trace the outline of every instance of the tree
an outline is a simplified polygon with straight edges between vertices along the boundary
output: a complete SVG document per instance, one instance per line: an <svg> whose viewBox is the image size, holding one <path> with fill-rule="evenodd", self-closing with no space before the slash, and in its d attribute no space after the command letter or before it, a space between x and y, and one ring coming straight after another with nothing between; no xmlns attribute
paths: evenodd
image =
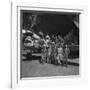
<svg viewBox="0 0 90 90"><path fill-rule="evenodd" d="M71 44L73 40L73 30L67 34L64 38L64 42L67 44Z"/></svg>

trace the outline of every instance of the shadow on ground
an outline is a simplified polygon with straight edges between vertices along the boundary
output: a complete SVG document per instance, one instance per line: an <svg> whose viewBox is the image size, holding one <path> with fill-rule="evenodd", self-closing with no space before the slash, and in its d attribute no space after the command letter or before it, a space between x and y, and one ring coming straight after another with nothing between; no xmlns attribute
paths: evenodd
<svg viewBox="0 0 90 90"><path fill-rule="evenodd" d="M34 56L30 55L25 56L28 58L24 59L23 60L23 61L27 61L38 60L40 63L41 57L42 56L38 56L32 55ZM69 64L67 65L79 66L79 61L77 62L75 62L75 58L72 59L70 58L67 63ZM53 62L52 64L54 64Z"/></svg>

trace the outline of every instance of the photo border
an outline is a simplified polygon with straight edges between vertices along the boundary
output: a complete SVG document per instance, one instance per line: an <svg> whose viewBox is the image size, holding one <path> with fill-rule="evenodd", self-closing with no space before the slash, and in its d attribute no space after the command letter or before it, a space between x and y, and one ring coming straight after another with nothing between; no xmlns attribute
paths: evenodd
<svg viewBox="0 0 90 90"><path fill-rule="evenodd" d="M17 3L13 2L15 3L11 3L11 23L12 21L11 26L11 32L12 30L11 34L13 35L11 35L12 41L11 40L12 47L12 51L11 49L12 54L11 67L12 68L11 71L12 71L11 78L11 86L12 88L26 86L24 87L28 87L28 85L30 85L29 87L35 86L34 85L36 81L37 83L39 79L40 82L42 82L50 80L49 82L56 79L59 80L57 79L61 80L61 82L63 82L63 85L68 83L65 83L65 81L67 82L68 80L70 84L71 82L69 81L72 81L75 83L79 80L82 80L82 78L87 79L85 78L86 76L85 74L83 78L83 76L82 73L83 75L82 70L83 72L82 68L83 64L82 64L81 60L83 56L83 55L87 55L86 54L86 48L83 50L82 46L83 47L85 46L81 45L83 44L82 37L84 35L86 35L86 33L84 29L86 28L86 24L82 23L85 21L86 11L87 11L86 7L82 6L82 9L81 7L79 8L75 8L74 6L74 9L70 8L66 8L66 5L65 8L61 6L60 7L60 8L43 7L33 6L23 3ZM20 32L21 34L20 23L20 11L21 9L25 9L26 11L26 9L30 10L30 9L39 11L40 10L45 10L56 12L54 11L61 12L77 12L81 13L80 18L80 53L81 51L80 56L80 68L79 66L80 71L80 75L77 75L73 76L75 75L65 76L59 76L43 77L38 77L30 78L20 79L20 59L21 61L20 56L21 58L20 51L20 41L21 43L20 38L21 38L20 34L21 36ZM86 38L86 36L83 40L86 42ZM82 29L84 33L81 33L81 31ZM82 51L84 51L85 51L83 54ZM86 67L86 63L84 66ZM84 45L86 46L86 43ZM33 83L32 84L32 85L29 84ZM87 71L86 68L85 70ZM75 80L75 82L73 81L74 80ZM84 57L85 58L87 56ZM60 84L62 85L62 83ZM45 86L44 84L43 86ZM64 80L64 83L63 81Z"/></svg>

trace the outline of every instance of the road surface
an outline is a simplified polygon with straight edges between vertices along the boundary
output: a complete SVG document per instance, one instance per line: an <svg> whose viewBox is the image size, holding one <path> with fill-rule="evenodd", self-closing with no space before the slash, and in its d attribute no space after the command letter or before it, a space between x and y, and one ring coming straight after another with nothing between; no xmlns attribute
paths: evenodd
<svg viewBox="0 0 90 90"><path fill-rule="evenodd" d="M22 78L29 77L29 78L32 77L42 77L57 76L64 76L75 75L79 75L79 66L78 62L79 64L79 59L75 59L77 60L68 60L73 62L72 63L70 62L68 63L68 67L62 66L59 65L59 66L52 64L46 64L48 63L41 64L40 65L39 60L35 60L29 61L30 60L24 61L22 61L21 66L21 76Z"/></svg>

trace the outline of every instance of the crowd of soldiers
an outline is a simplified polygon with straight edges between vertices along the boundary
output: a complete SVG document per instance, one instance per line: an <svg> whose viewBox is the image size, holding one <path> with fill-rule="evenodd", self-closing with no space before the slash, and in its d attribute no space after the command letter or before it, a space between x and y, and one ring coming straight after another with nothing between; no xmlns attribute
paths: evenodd
<svg viewBox="0 0 90 90"><path fill-rule="evenodd" d="M66 44L63 38L59 35L56 36L52 35L51 36L47 35L46 36L42 35L41 38L35 39L33 38L36 38L36 35L32 35L35 37L28 36L25 40L26 42L28 40L29 43L24 43L24 45L31 47L33 46L37 48L41 48L41 58L40 62L43 63L47 63L59 65L66 65L67 67L67 61L68 63L67 59L68 61L68 56L70 52L68 45Z"/></svg>
<svg viewBox="0 0 90 90"><path fill-rule="evenodd" d="M52 35L52 40L49 36L48 34L46 37L40 40L41 42L40 46L41 44L41 63L47 63L51 64L62 65L63 67L63 65L67 66L67 61L68 63L67 59L68 61L68 56L70 52L69 48L68 48L67 44L65 44L63 39L59 36L58 36L53 37Z"/></svg>

